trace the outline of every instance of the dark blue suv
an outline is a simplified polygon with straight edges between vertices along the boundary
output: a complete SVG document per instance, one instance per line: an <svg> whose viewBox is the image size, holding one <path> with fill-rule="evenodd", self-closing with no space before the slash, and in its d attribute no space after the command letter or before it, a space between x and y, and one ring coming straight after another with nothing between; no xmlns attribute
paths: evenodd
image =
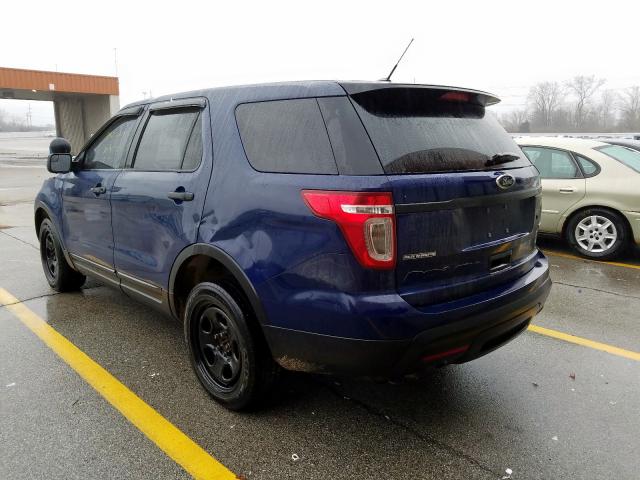
<svg viewBox="0 0 640 480"><path fill-rule="evenodd" d="M60 291L80 288L87 274L182 321L195 372L210 395L230 408L241 409L264 397L280 366L290 370L374 376L394 376L448 363L463 363L487 353L520 334L542 307L551 287L547 261L535 246L540 212L539 174L485 107L499 100L484 92L449 87L361 82L314 81L231 87L185 93L131 104L110 119L72 159L67 142L60 139L52 142L48 168L58 175L46 181L35 202L35 221L45 275L52 287Z"/></svg>

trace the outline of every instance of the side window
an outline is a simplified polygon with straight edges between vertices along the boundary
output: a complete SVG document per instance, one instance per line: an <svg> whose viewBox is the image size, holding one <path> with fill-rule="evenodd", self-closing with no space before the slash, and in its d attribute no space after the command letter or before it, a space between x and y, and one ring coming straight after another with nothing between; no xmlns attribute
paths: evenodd
<svg viewBox="0 0 640 480"><path fill-rule="evenodd" d="M181 170L188 144L195 124L200 112L196 110L167 110L152 112L148 120L139 143L133 164L133 169L144 170Z"/></svg>
<svg viewBox="0 0 640 480"><path fill-rule="evenodd" d="M542 178L557 179L564 179L579 178L580 174L577 166L569 153L564 151L550 148L536 147L522 147L522 149L529 159L537 168Z"/></svg>
<svg viewBox="0 0 640 480"><path fill-rule="evenodd" d="M586 176L590 176L595 175L598 171L598 166L592 161L578 154L574 154L580 165L583 171Z"/></svg>
<svg viewBox="0 0 640 480"><path fill-rule="evenodd" d="M337 97L317 98L329 134L331 145L340 174L349 175L372 175L383 174L382 166L370 140L353 106L347 96Z"/></svg>
<svg viewBox="0 0 640 480"><path fill-rule="evenodd" d="M328 136L318 104L315 99L296 99L245 104L239 105L236 110L236 117L242 141L249 161L256 170L266 172L315 174L338 174Z"/></svg>
<svg viewBox="0 0 640 480"><path fill-rule="evenodd" d="M127 150L133 135L135 126L137 121L137 117L123 117L110 125L90 147L86 150L82 167L84 170L101 169L113 169L121 167L124 163Z"/></svg>
<svg viewBox="0 0 640 480"><path fill-rule="evenodd" d="M182 170L195 170L199 165L201 161L203 153L202 142L202 114L199 114L192 130L186 149L182 166Z"/></svg>

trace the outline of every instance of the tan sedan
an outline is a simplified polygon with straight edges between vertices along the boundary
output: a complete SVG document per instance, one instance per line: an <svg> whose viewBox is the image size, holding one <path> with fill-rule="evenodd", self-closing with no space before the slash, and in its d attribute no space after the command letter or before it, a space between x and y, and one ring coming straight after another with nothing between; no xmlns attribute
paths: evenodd
<svg viewBox="0 0 640 480"><path fill-rule="evenodd" d="M542 186L542 199L541 232L561 235L581 255L592 258L608 259L618 255L634 242L640 245L640 152L625 147L591 140L557 137L522 137L515 140L540 173Z"/></svg>

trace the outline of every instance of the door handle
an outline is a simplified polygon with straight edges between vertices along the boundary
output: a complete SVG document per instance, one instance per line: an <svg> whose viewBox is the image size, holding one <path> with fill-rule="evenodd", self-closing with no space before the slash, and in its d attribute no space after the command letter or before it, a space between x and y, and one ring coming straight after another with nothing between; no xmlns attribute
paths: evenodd
<svg viewBox="0 0 640 480"><path fill-rule="evenodd" d="M169 197L167 198L174 200L175 202L184 201L192 201L194 198L194 194L191 192L179 191L175 191L173 192L169 192L167 196Z"/></svg>
<svg viewBox="0 0 640 480"><path fill-rule="evenodd" d="M576 188L572 187L560 187L559 190L560 193L572 193L576 192Z"/></svg>
<svg viewBox="0 0 640 480"><path fill-rule="evenodd" d="M102 194L106 193L106 187L102 186L99 184L94 187L93 187L89 190L96 195L96 196Z"/></svg>

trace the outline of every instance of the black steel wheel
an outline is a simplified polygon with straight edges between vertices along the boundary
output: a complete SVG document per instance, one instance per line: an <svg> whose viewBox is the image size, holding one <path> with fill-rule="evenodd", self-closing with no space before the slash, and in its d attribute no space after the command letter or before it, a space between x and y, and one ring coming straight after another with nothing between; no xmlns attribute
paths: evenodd
<svg viewBox="0 0 640 480"><path fill-rule="evenodd" d="M85 276L76 271L70 266L65 257L55 230L50 220L46 218L41 224L39 229L40 251L41 260L45 277L52 288L60 292L80 289L86 280Z"/></svg>
<svg viewBox="0 0 640 480"><path fill-rule="evenodd" d="M259 326L254 322L250 312L244 310L232 295L218 284L203 282L194 287L188 298L185 313L185 335L193 368L202 385L215 400L232 410L240 410L254 406L264 399L275 378L278 368L273 359L259 330Z"/></svg>
<svg viewBox="0 0 640 480"><path fill-rule="evenodd" d="M230 390L239 379L243 364L243 356L240 351L239 342L240 334L236 323L231 321L226 313L212 302L203 299L193 313L197 318L193 325L196 330L197 343L194 347L198 360L197 365L203 369L202 373L209 376L209 380L214 383L221 389Z"/></svg>
<svg viewBox="0 0 640 480"><path fill-rule="evenodd" d="M55 278L57 274L58 270L58 262L53 235L51 231L47 230L44 235L44 243L43 262L45 266L45 272L48 277Z"/></svg>

